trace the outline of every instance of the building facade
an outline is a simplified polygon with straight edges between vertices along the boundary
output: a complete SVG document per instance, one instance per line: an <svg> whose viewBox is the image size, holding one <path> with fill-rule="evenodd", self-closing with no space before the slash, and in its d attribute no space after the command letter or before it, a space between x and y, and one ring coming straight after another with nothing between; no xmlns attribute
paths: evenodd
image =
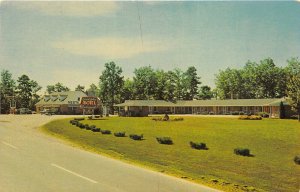
<svg viewBox="0 0 300 192"><path fill-rule="evenodd" d="M42 111L46 110L50 110L55 113L58 114L83 114L83 109L80 105L81 98L86 97L88 96L83 92L81 91L68 91L66 92L54 92L50 94L46 95L44 95L40 101L35 105L36 107L36 112L39 113ZM86 115L87 114L91 114L95 111L89 110L85 110ZM100 102L98 108L99 111L100 106Z"/></svg>
<svg viewBox="0 0 300 192"><path fill-rule="evenodd" d="M162 114L166 113L171 114L200 114L204 115L208 114L215 115L229 115L250 114L254 114L263 113L267 114L271 117L278 118L282 110L280 110L281 101L282 103L284 112L286 117L290 117L293 113L290 106L284 98L280 99L276 98L274 99L245 99L223 100L184 100L173 102L166 101L162 100L127 100L123 103L114 106L119 107L119 114L122 116L146 116L150 114Z"/></svg>

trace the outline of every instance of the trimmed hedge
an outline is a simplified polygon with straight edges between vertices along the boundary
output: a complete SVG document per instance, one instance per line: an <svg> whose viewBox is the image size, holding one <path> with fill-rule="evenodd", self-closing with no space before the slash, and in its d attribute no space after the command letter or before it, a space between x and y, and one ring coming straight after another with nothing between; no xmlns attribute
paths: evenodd
<svg viewBox="0 0 300 192"><path fill-rule="evenodd" d="M117 137L125 137L125 132L116 132L113 134Z"/></svg>
<svg viewBox="0 0 300 192"><path fill-rule="evenodd" d="M191 141L190 144L191 147L195 149L202 150L207 150L208 149L205 143L196 143Z"/></svg>
<svg viewBox="0 0 300 192"><path fill-rule="evenodd" d="M136 140L142 140L143 138L143 134L139 135L133 134L131 134L129 135L131 139Z"/></svg>
<svg viewBox="0 0 300 192"><path fill-rule="evenodd" d="M250 150L246 148L236 148L235 150L234 148L234 153L237 155L246 156L250 156Z"/></svg>
<svg viewBox="0 0 300 192"><path fill-rule="evenodd" d="M82 129L86 128L85 127L85 125L81 123L80 122L79 127Z"/></svg>
<svg viewBox="0 0 300 192"><path fill-rule="evenodd" d="M101 130L101 133L104 134L111 134L111 131L109 130Z"/></svg>
<svg viewBox="0 0 300 192"><path fill-rule="evenodd" d="M87 124L85 124L85 129L87 130L91 130L90 126Z"/></svg>
<svg viewBox="0 0 300 192"><path fill-rule="evenodd" d="M95 127L91 129L93 132L100 132L100 128L97 128Z"/></svg>
<svg viewBox="0 0 300 192"><path fill-rule="evenodd" d="M243 115L241 116L237 119L244 120L262 120L262 117L260 116L250 115L252 116Z"/></svg>
<svg viewBox="0 0 300 192"><path fill-rule="evenodd" d="M299 165L300 165L300 155L298 155L294 157L294 162Z"/></svg>
<svg viewBox="0 0 300 192"><path fill-rule="evenodd" d="M172 139L169 137L157 137L156 140L161 144L163 144L172 145L173 143Z"/></svg>

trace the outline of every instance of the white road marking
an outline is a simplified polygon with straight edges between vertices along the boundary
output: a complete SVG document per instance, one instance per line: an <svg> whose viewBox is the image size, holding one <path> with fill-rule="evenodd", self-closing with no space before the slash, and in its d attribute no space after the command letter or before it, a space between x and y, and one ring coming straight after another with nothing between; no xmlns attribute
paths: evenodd
<svg viewBox="0 0 300 192"><path fill-rule="evenodd" d="M63 170L76 176L91 182L94 183L98 183L98 182L89 178L83 176L79 174L64 168L56 164L54 164L52 163L51 165L62 170Z"/></svg>
<svg viewBox="0 0 300 192"><path fill-rule="evenodd" d="M13 145L6 142L2 141L3 144L15 149L17 149L17 147Z"/></svg>

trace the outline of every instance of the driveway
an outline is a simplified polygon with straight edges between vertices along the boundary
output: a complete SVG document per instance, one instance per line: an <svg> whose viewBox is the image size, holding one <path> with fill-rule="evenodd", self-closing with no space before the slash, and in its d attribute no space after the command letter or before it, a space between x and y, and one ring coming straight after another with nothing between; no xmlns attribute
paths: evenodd
<svg viewBox="0 0 300 192"><path fill-rule="evenodd" d="M0 115L0 192L52 192L56 191L63 192L79 192L83 191L94 192L177 192L202 192L219 191L205 186L196 184L185 180L169 176L109 158L73 147L53 137L44 134L37 130L38 127L52 120L60 118L71 117L69 116L48 116L36 114L37 115Z"/></svg>

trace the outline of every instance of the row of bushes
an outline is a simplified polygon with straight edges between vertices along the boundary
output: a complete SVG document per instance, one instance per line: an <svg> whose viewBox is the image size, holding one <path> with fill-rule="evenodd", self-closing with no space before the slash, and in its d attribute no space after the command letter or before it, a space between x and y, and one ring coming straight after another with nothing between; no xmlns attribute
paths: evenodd
<svg viewBox="0 0 300 192"><path fill-rule="evenodd" d="M162 117L164 118L160 117L153 117L152 120L157 121L182 121L185 119L181 117L170 119L169 119Z"/></svg>
<svg viewBox="0 0 300 192"><path fill-rule="evenodd" d="M262 117L260 116L252 115L250 116L244 115L240 116L238 119L243 120L262 120Z"/></svg>
<svg viewBox="0 0 300 192"><path fill-rule="evenodd" d="M94 132L100 132L103 134L111 134L111 131L109 130L102 130L94 125L83 124L78 121L81 121L85 119L83 118L75 118L74 120L70 120L70 123L82 129L90 130ZM249 149L245 148L236 148L235 147L234 152L236 155L247 156L252 156ZM199 150L208 150L208 149L205 143L198 142L200 143L192 142L191 140L190 144L191 148ZM173 143L172 139L169 137L157 137L156 139L158 143L168 145L172 145ZM129 137L134 140L143 140L143 134L139 135L135 134L130 134ZM115 131L114 136L119 137L126 137L126 133L124 132L116 132ZM300 165L300 155L298 155L294 157L294 162L299 165Z"/></svg>

